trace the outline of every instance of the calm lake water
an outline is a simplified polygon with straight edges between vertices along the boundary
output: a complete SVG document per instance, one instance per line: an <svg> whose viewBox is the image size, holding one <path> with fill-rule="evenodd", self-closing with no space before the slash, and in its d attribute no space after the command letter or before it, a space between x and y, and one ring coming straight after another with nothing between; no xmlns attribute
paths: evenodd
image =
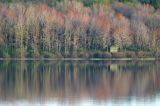
<svg viewBox="0 0 160 106"><path fill-rule="evenodd" d="M0 61L0 105L15 106L41 105L56 106L153 106L160 106L160 62L156 61Z"/></svg>

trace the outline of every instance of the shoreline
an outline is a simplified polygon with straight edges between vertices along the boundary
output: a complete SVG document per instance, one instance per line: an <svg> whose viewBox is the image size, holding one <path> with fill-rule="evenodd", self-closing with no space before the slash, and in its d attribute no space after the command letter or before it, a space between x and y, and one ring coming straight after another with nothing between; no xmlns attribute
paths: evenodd
<svg viewBox="0 0 160 106"><path fill-rule="evenodd" d="M86 60L91 61L132 61L136 60L141 61L160 61L160 58L0 58L0 61L7 60L5 61L9 60L13 60L17 61L15 60L20 61L46 61L44 60L49 61L59 61L57 60L67 61L72 60L70 61L74 60L72 61L76 60L74 61L88 61Z"/></svg>

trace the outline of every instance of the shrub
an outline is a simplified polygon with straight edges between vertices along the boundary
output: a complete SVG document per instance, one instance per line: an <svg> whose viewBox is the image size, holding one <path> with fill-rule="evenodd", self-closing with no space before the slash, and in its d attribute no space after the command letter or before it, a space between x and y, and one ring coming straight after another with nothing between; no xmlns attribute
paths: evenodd
<svg viewBox="0 0 160 106"><path fill-rule="evenodd" d="M42 58L55 58L55 55L52 53L47 52L43 52L41 55L44 57Z"/></svg>
<svg viewBox="0 0 160 106"><path fill-rule="evenodd" d="M88 52L79 52L77 56L79 58L90 58L90 56Z"/></svg>
<svg viewBox="0 0 160 106"><path fill-rule="evenodd" d="M16 49L16 52L15 57L18 58L25 58L26 56L26 52L25 48L18 48L20 49Z"/></svg>
<svg viewBox="0 0 160 106"><path fill-rule="evenodd" d="M103 58L111 58L112 56L112 54L107 52L104 52L102 55Z"/></svg>
<svg viewBox="0 0 160 106"><path fill-rule="evenodd" d="M3 50L5 49L0 49L0 58L10 58L10 55L5 51Z"/></svg>
<svg viewBox="0 0 160 106"><path fill-rule="evenodd" d="M128 51L126 53L126 57L129 58L133 58L137 57L135 53L136 52Z"/></svg>
<svg viewBox="0 0 160 106"><path fill-rule="evenodd" d="M119 52L117 53L112 53L112 58L125 58L126 56L127 55L123 52Z"/></svg>

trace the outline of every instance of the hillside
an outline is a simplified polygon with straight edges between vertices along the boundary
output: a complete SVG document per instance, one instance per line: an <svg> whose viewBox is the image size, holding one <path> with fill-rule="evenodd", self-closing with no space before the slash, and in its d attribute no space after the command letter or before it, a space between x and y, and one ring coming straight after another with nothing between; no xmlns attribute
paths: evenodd
<svg viewBox="0 0 160 106"><path fill-rule="evenodd" d="M52 58L73 57L81 57L85 58L100 57L106 58L117 57L160 57L160 17L159 2L155 0L156 3L150 2L146 2L143 0L138 1L130 0L120 0L120 2L115 0L114 1L101 0L95 1L91 0L87 3L88 0L80 0L74 1L68 0L64 0L59 1L55 0L49 0L38 2L36 0L31 2L27 0L9 0L7 1L1 0L0 9L0 58ZM117 46L118 52L116 53L111 53L111 47Z"/></svg>

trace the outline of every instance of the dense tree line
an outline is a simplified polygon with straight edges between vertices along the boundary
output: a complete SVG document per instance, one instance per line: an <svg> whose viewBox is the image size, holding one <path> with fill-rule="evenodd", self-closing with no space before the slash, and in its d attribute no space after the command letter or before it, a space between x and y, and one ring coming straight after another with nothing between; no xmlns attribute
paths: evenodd
<svg viewBox="0 0 160 106"><path fill-rule="evenodd" d="M159 56L160 52L160 12L150 5L146 4L143 5L137 2L136 5L131 3L124 4L119 2L113 2L109 5L104 3L105 4L95 4L91 7L86 7L80 2L64 0L65 1L59 1L55 6L51 7L44 3L35 4L33 3L1 3L0 6L0 57L53 57L100 57L111 57L109 52L109 48L114 45L116 45L119 47L120 51L119 55L132 57L137 56L143 57L144 56ZM98 51L98 55L96 54Z"/></svg>
<svg viewBox="0 0 160 106"><path fill-rule="evenodd" d="M93 6L93 4L98 3L105 4L109 4L116 1L125 3L130 2L130 3L139 2L143 4L149 4L155 7L156 8L160 8L160 1L158 0L0 0L0 2L5 3L10 3L21 2L25 3L29 2L36 3L46 3L51 6L55 6L58 2L67 1L78 1L82 2L85 6Z"/></svg>

